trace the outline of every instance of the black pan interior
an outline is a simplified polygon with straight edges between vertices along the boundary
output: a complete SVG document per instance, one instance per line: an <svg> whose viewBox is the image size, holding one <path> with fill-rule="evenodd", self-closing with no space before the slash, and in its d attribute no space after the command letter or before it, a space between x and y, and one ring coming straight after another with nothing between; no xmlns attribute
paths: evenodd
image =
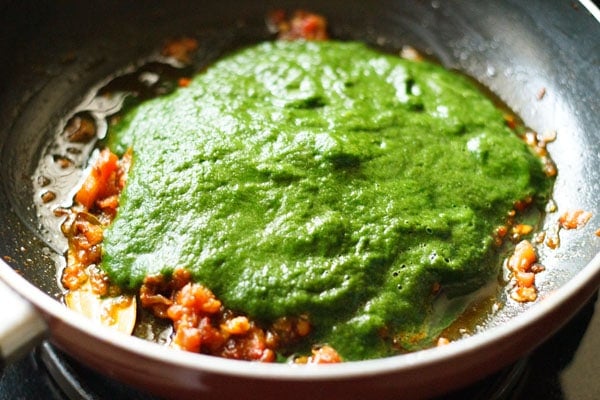
<svg viewBox="0 0 600 400"><path fill-rule="evenodd" d="M553 196L560 209L579 208L594 212L594 217L584 229L561 233L561 247L556 250L543 250L542 259L548 271L539 282L543 293L548 293L573 277L600 251L600 240L593 232L600 227L600 206L598 200L600 179L600 25L584 7L572 1L546 0L487 2L408 1L240 1L222 0L218 2L198 1L161 2L157 1L62 1L7 1L0 4L0 120L0 256L33 283L54 297L60 297L56 270L61 264L61 244L50 237L33 204L36 193L34 173L40 157L48 151L48 145L92 88L117 72L133 65L159 49L165 39L184 35L199 38L201 50L196 60L197 69L226 52L248 43L270 38L263 19L267 12L277 8L290 10L303 8L324 14L329 19L332 35L337 38L362 40L390 51L397 51L404 45L411 45L449 68L458 69L478 80L521 116L527 125L539 132L557 130L558 139L548 147L560 171ZM509 309L500 314L506 318L520 309ZM547 92L541 100L537 97L542 88ZM548 224L556 219L556 215L548 215Z"/></svg>

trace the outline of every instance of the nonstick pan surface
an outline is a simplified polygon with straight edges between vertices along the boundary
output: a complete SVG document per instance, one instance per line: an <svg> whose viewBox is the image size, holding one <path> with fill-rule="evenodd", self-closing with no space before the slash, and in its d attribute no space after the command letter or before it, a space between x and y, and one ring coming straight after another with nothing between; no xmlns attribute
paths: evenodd
<svg viewBox="0 0 600 400"><path fill-rule="evenodd" d="M43 317L51 341L80 360L110 376L164 396L215 398L304 398L308 393L314 399L423 397L439 394L474 381L525 355L566 322L597 289L600 283L600 238L595 234L600 225L600 53L600 24L592 4L553 0L485 2L473 1L301 1L273 1L165 2L103 1L1 2L0 10L0 162L0 278L35 307ZM303 8L326 15L335 38L360 40L393 52L409 44L447 67L460 70L479 81L524 119L525 124L538 132L557 131L557 140L547 146L559 170L553 197L560 210L581 209L594 213L585 228L560 232L561 244L556 250L542 249L541 258L546 270L538 279L542 300L531 305L504 307L483 332L449 346L386 359L315 368L306 368L238 362L173 351L99 327L66 309L59 301L61 294L57 274L64 248L40 218L34 205L36 168L49 143L89 93L119 71L134 67L155 52L166 39L183 35L198 38L201 47L194 62L198 69L225 53L246 44L270 38L263 21L268 10ZM548 214L547 223L551 225L558 215Z"/></svg>

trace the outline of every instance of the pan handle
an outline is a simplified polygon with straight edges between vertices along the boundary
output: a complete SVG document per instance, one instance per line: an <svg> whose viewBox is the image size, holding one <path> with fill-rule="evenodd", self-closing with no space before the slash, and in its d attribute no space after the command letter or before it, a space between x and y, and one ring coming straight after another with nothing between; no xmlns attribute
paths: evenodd
<svg viewBox="0 0 600 400"><path fill-rule="evenodd" d="M14 292L0 279L0 321L0 374L8 363L15 360L29 352L36 344L40 342L47 330L47 326L44 320L34 308L34 307Z"/></svg>

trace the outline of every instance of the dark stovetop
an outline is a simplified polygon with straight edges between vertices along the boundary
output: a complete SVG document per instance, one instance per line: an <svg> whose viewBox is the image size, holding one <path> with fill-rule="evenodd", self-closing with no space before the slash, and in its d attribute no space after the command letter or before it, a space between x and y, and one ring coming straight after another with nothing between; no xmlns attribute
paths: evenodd
<svg viewBox="0 0 600 400"><path fill-rule="evenodd" d="M596 294L568 324L529 356L514 365L483 381L457 392L441 397L448 400L461 399L504 399L587 400L600 399L600 310L595 313L595 308L600 302ZM0 379L0 400L22 400L103 399L156 400L156 398L117 383L82 366L73 360L61 354L45 342L23 360L7 367Z"/></svg>

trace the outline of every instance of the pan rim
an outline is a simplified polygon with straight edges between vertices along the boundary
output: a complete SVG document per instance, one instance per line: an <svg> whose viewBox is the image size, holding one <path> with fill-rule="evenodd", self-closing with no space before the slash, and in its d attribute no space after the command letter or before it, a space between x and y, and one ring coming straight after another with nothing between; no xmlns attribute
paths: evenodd
<svg viewBox="0 0 600 400"><path fill-rule="evenodd" d="M22 277L4 262L0 259L0 278L19 294L45 313L60 320L73 329L82 331L87 335L101 342L106 342L123 350L154 361L170 364L175 367L189 368L202 372L265 380L313 380L348 379L391 373L405 372L447 362L458 357L482 351L536 325L543 318L556 312L558 308L572 300L579 293L583 293L586 300L591 297L600 284L600 251L580 272L546 298L505 323L448 345L396 356L371 360L355 361L317 367L318 368L286 364L250 363L246 361L232 360L200 354L175 351L162 345L117 332L93 322L71 310L45 293ZM565 323L586 303L582 301L560 322ZM540 339L540 343L554 332L546 330ZM532 350L528 347L523 352Z"/></svg>

